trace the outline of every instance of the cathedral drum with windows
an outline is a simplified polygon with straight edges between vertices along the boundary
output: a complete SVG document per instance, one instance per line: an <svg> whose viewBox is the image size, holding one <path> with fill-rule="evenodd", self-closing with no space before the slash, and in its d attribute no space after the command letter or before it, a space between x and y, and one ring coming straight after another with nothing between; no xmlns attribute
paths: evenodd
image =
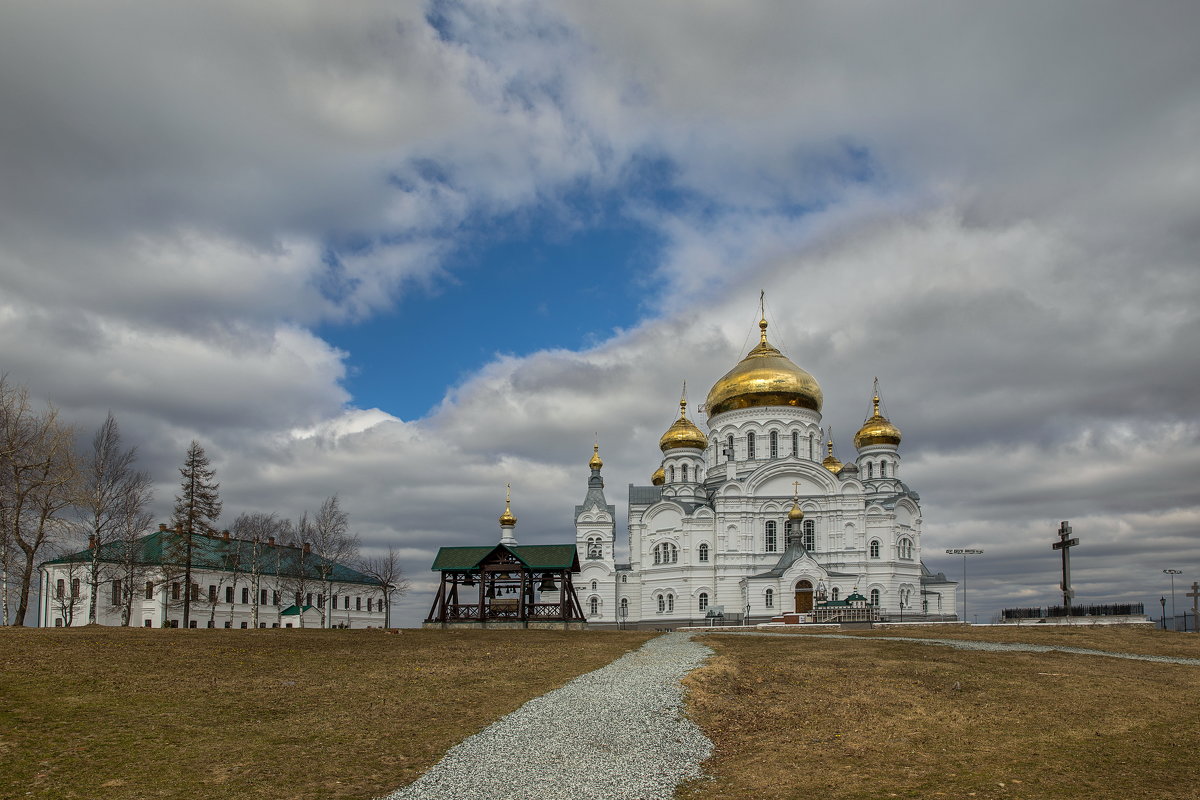
<svg viewBox="0 0 1200 800"><path fill-rule="evenodd" d="M768 342L766 318L760 320L760 342L709 390L706 405L708 434L688 418L686 397L680 401L679 416L659 440L663 458L649 485L628 487L628 563L615 561L615 507L606 503L598 444L591 457L587 494L574 513L582 569L580 595L589 623L668 628L697 622L722 611L726 622L740 622L748 611L751 623L784 616L812 622L814 606L858 596L867 600L876 618L954 619L956 583L926 569L921 560L921 513L919 497L901 478L900 431L883 415L877 385L870 413L853 439L857 457L843 464L834 454L834 441L821 430L822 392L816 380Z"/></svg>

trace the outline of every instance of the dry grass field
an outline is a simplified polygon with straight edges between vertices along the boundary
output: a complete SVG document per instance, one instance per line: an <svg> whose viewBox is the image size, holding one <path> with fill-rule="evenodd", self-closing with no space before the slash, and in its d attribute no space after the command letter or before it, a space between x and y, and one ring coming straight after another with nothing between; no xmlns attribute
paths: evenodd
<svg viewBox="0 0 1200 800"><path fill-rule="evenodd" d="M719 655L687 678L690 716L717 742L717 752L704 767L714 780L697 781L679 793L689 800L720 798L1008 798L1082 800L1200 797L1196 776L1200 758L1200 667L1065 654L966 652L949 648L878 639L859 641L810 637L746 637L713 635L703 638ZM1192 637L1133 628L1094 630L958 629L962 638L1051 642L1116 651L1196 655ZM945 627L937 627L927 638L952 638ZM897 635L924 635L910 630Z"/></svg>
<svg viewBox="0 0 1200 800"><path fill-rule="evenodd" d="M413 781L457 742L530 699L608 663L652 636L643 633L519 631L403 631L395 636L376 631L273 630L27 629L0 629L0 798L165 798L373 798Z"/></svg>

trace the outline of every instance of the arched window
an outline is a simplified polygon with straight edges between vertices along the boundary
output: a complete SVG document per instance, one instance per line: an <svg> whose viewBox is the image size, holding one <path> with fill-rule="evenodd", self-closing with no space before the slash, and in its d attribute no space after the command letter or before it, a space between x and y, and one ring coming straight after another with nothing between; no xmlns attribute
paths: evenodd
<svg viewBox="0 0 1200 800"><path fill-rule="evenodd" d="M587 540L587 558L592 559L601 559L603 555L602 541L600 537L589 537Z"/></svg>
<svg viewBox="0 0 1200 800"><path fill-rule="evenodd" d="M873 606L878 607L880 606L880 593L879 589L871 589L870 594L870 601Z"/></svg>
<svg viewBox="0 0 1200 800"><path fill-rule="evenodd" d="M756 438L755 433L751 432L747 434L747 460L753 460L756 458Z"/></svg>
<svg viewBox="0 0 1200 800"><path fill-rule="evenodd" d="M678 560L678 548L674 545L667 542L662 542L654 548L654 563L659 564L676 563Z"/></svg>
<svg viewBox="0 0 1200 800"><path fill-rule="evenodd" d="M838 587L833 587L830 593L830 597L831 601L839 601L839 593L840 591Z"/></svg>
<svg viewBox="0 0 1200 800"><path fill-rule="evenodd" d="M698 609L703 612L708 608L709 597L707 593L701 592L698 597Z"/></svg>
<svg viewBox="0 0 1200 800"><path fill-rule="evenodd" d="M869 547L869 552L870 558L875 559L880 558L880 544L879 540L871 540Z"/></svg>
<svg viewBox="0 0 1200 800"><path fill-rule="evenodd" d="M772 430L769 435L769 456L771 459L775 459L779 457L778 448L778 432Z"/></svg>
<svg viewBox="0 0 1200 800"><path fill-rule="evenodd" d="M809 456L810 460L816 460L815 443L815 434L810 433L809 438Z"/></svg>
<svg viewBox="0 0 1200 800"><path fill-rule="evenodd" d="M58 579L56 582L56 591L55 595L56 599L61 599L64 597L65 589L65 579Z"/></svg>
<svg viewBox="0 0 1200 800"><path fill-rule="evenodd" d="M627 575L622 575L621 578L621 583L627 583Z"/></svg>
<svg viewBox="0 0 1200 800"><path fill-rule="evenodd" d="M628 598L622 597L620 603L620 607L621 615L623 618L628 616Z"/></svg>
<svg viewBox="0 0 1200 800"><path fill-rule="evenodd" d="M688 482L688 465L684 463L681 467L681 480L684 484Z"/></svg>
<svg viewBox="0 0 1200 800"><path fill-rule="evenodd" d="M899 556L902 559L912 559L912 541L906 538L901 538L898 544Z"/></svg>
<svg viewBox="0 0 1200 800"><path fill-rule="evenodd" d="M653 548L653 560L656 565L661 563L661 553L660 548L657 546Z"/></svg>
<svg viewBox="0 0 1200 800"><path fill-rule="evenodd" d="M669 593L666 595L667 611L672 613L674 609L674 595Z"/></svg>
<svg viewBox="0 0 1200 800"><path fill-rule="evenodd" d="M799 445L799 431L793 431L791 435L792 443L792 455L797 458L800 458Z"/></svg>
<svg viewBox="0 0 1200 800"><path fill-rule="evenodd" d="M867 463L866 478L869 479L873 479L873 463L869 462Z"/></svg>
<svg viewBox="0 0 1200 800"><path fill-rule="evenodd" d="M590 587L592 591L596 591L598 588L598 581L596 580L592 580L591 583L591 587Z"/></svg>
<svg viewBox="0 0 1200 800"><path fill-rule="evenodd" d="M774 593L773 589L769 588L764 591L764 600L766 608L774 608Z"/></svg>
<svg viewBox="0 0 1200 800"><path fill-rule="evenodd" d="M72 597L79 597L81 593L81 582L79 578L73 578L71 584L71 593Z"/></svg>
<svg viewBox="0 0 1200 800"><path fill-rule="evenodd" d="M706 543L701 543L698 548L698 560L702 563L707 563L709 560L709 545Z"/></svg>
<svg viewBox="0 0 1200 800"><path fill-rule="evenodd" d="M669 482L674 484L675 480L675 469L673 465L669 469Z"/></svg>
<svg viewBox="0 0 1200 800"><path fill-rule="evenodd" d="M886 478L886 469L887 465L886 461L881 461L879 467L880 465L880 478Z"/></svg>
<svg viewBox="0 0 1200 800"><path fill-rule="evenodd" d="M774 521L767 521L765 524L764 549L767 552L775 552L777 549L777 523Z"/></svg>
<svg viewBox="0 0 1200 800"><path fill-rule="evenodd" d="M726 453L726 460L731 461L735 459L734 437L731 433L727 438Z"/></svg>
<svg viewBox="0 0 1200 800"><path fill-rule="evenodd" d="M663 613L666 608L666 601L664 595L659 595L657 599L658 611L659 613Z"/></svg>
<svg viewBox="0 0 1200 800"><path fill-rule="evenodd" d="M804 520L802 527L802 538L801 543L805 550L811 551L815 550L815 524L813 520Z"/></svg>
<svg viewBox="0 0 1200 800"><path fill-rule="evenodd" d="M591 597L589 602L590 608L590 616L597 616L598 614L599 599L595 597Z"/></svg>

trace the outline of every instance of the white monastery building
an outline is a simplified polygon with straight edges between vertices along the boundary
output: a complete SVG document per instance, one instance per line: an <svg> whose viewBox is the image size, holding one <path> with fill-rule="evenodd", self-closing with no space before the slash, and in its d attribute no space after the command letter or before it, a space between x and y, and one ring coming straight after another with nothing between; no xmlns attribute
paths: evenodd
<svg viewBox="0 0 1200 800"><path fill-rule="evenodd" d="M649 485L628 487L628 564L615 561L615 507L606 501L598 445L593 449L586 497L574 510L577 541L582 570L576 586L588 623L656 627L683 626L723 612L725 620L765 621L793 613L810 622L815 603L865 598L877 616L892 618L954 619L956 583L926 569L921 560L921 511L919 495L902 480L901 433L881 412L877 385L871 414L854 437L857 458L844 464L834 456L832 439L821 431L823 395L817 381L768 342L765 317L758 344L710 389L706 400L707 434L688 418L686 398L681 400L679 417L659 439L663 458Z"/></svg>
<svg viewBox="0 0 1200 800"><path fill-rule="evenodd" d="M263 541L240 539L225 532L211 535L196 533L191 536L191 594L187 627L200 628L353 628L384 627L386 619L381 582L347 566L320 558L307 547L277 543L273 537ZM89 587L94 563L97 575L96 612L98 624L177 628L184 626L185 558L190 538L160 523L159 530L138 539L130 549L120 542L108 543L42 563L40 570L42 579L37 624L42 627L73 627L89 624L91 602Z"/></svg>

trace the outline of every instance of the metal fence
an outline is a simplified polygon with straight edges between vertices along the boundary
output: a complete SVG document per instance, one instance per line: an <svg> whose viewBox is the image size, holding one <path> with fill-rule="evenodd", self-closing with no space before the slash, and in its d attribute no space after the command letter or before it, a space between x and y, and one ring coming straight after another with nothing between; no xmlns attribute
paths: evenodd
<svg viewBox="0 0 1200 800"><path fill-rule="evenodd" d="M1110 604L1074 605L1069 608L1061 605L1042 608L1021 608L1003 609L1002 614L1004 619L1030 619L1071 616L1118 616L1141 615L1145 614L1143 603L1129 603L1127 604Z"/></svg>

